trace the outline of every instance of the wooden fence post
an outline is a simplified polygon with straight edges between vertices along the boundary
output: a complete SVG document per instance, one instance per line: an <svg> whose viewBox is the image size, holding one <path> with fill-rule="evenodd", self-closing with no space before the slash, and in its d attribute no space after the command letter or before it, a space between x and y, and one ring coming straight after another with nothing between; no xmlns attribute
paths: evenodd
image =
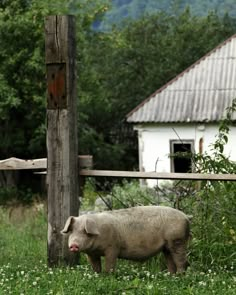
<svg viewBox="0 0 236 295"><path fill-rule="evenodd" d="M76 92L76 80L75 57L76 53L75 40L75 21L73 16L48 16L45 20L45 45L47 80L47 179L48 209L48 266L55 266L64 263L71 265L75 263L76 256L69 253L66 239L60 233L68 216L73 215L78 215L79 204L78 193L78 163L77 159L78 153L77 141Z"/></svg>

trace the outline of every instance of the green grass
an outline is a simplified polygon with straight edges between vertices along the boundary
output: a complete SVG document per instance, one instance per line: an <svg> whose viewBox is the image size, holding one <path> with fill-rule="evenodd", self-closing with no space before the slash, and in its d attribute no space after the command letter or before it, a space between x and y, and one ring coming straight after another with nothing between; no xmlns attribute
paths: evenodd
<svg viewBox="0 0 236 295"><path fill-rule="evenodd" d="M115 274L107 275L94 274L87 265L83 265L73 268L66 268L48 269L46 265L41 261L36 260L34 264L30 264L22 262L20 265L14 265L10 263L3 265L0 269L1 278L0 281L0 290L1 294L235 294L236 283L234 278L231 273L220 270L218 273L209 271L208 273L190 271L185 276L171 276L167 273L163 272L158 272L145 266L141 268L130 264L120 266Z"/></svg>
<svg viewBox="0 0 236 295"><path fill-rule="evenodd" d="M190 252L190 256L191 266L185 275L170 276L166 271L160 271L160 266L162 263L162 259L153 259L143 264L135 263L119 260L116 272L113 274L97 274L93 272L82 254L80 265L72 268L60 267L51 269L47 267L46 246L47 235L46 220L45 214L42 211L32 214L22 222L10 221L6 210L0 209L0 294L22 294L26 295L40 294L44 295L49 294L65 295L90 294L155 294L159 295L170 294L235 294L236 287L235 256L231 256L231 262L225 265L216 263L211 253L207 253L207 249L203 249L201 254L201 243L193 242L190 247L198 247ZM208 265L204 264L203 254L209 254L211 264Z"/></svg>

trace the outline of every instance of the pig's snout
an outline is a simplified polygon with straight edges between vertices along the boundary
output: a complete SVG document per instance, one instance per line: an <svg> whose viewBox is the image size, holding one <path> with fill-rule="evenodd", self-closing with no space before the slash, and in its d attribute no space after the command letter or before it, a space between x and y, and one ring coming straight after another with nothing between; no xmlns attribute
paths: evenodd
<svg viewBox="0 0 236 295"><path fill-rule="evenodd" d="M72 244L72 246L71 244L69 248L71 252L78 252L79 250L79 246L76 244Z"/></svg>

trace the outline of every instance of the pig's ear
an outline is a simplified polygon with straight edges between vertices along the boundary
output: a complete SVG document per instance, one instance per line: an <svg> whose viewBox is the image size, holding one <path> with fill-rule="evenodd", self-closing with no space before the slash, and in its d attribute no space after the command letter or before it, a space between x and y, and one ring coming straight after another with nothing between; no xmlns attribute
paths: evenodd
<svg viewBox="0 0 236 295"><path fill-rule="evenodd" d="M67 220L63 229L62 231L61 229L61 234L66 234L71 231L72 231L72 227L75 220L73 216L70 216Z"/></svg>
<svg viewBox="0 0 236 295"><path fill-rule="evenodd" d="M89 218L88 217L85 221L85 230L87 234L95 235L99 235L100 233L98 229L97 225L94 220L93 220Z"/></svg>

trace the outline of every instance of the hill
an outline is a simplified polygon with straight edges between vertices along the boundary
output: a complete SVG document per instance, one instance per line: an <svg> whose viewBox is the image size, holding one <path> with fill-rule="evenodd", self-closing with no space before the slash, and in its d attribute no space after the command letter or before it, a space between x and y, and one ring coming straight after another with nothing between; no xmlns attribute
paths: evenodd
<svg viewBox="0 0 236 295"><path fill-rule="evenodd" d="M127 20L132 19L136 19L143 16L143 15L158 12L165 12L171 14L179 14L189 5L192 14L195 15L202 16L208 14L209 11L214 11L218 14L222 16L227 13L232 17L236 17L236 1L234 0L192 0L126 0L112 0L111 8L106 12L102 21L96 22L95 27L100 30L110 30L113 25L120 26Z"/></svg>

